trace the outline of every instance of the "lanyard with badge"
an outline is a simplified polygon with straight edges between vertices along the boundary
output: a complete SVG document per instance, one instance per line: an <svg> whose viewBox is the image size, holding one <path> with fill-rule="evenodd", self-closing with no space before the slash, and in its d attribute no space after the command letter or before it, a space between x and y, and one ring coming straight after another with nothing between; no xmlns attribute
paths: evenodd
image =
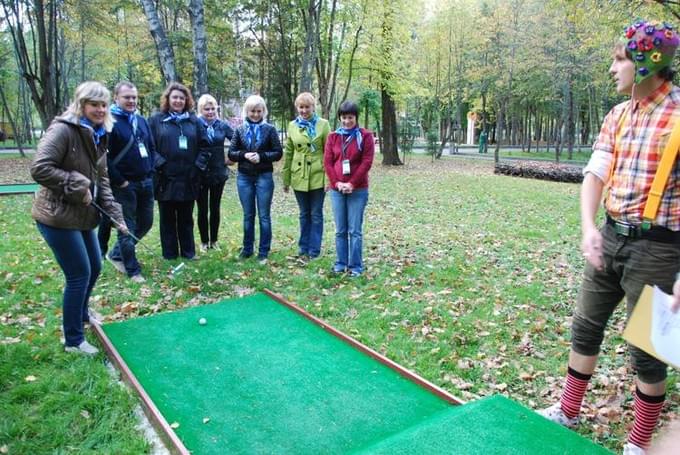
<svg viewBox="0 0 680 455"><path fill-rule="evenodd" d="M347 139L344 140L342 146L342 158L343 156L342 165L342 171L343 175L350 175L351 172L350 161L347 157L347 148L353 137L353 135L348 135Z"/></svg>
<svg viewBox="0 0 680 455"><path fill-rule="evenodd" d="M137 136L138 126L138 120L136 114L133 113L132 127L133 131L133 137L137 140L138 148L141 158L148 158L148 152L142 138Z"/></svg>
<svg viewBox="0 0 680 455"><path fill-rule="evenodd" d="M178 139L178 141L179 149L184 151L188 149L188 142L187 138L183 133L181 122L177 122L178 126L180 130L180 135Z"/></svg>

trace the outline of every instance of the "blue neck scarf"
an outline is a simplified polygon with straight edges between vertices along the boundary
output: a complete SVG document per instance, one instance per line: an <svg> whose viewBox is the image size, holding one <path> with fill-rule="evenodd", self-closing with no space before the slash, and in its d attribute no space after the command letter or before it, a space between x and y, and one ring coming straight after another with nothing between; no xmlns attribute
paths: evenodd
<svg viewBox="0 0 680 455"><path fill-rule="evenodd" d="M174 121L175 123L179 123L180 121L188 119L190 117L190 113L186 111L180 114L177 113L173 111L169 111L165 119L163 119L163 122Z"/></svg>
<svg viewBox="0 0 680 455"><path fill-rule="evenodd" d="M254 145L258 143L260 139L260 128L264 122L262 120L256 123L255 123L250 120L246 118L246 122L245 125L247 129L246 132L246 140L249 144Z"/></svg>
<svg viewBox="0 0 680 455"><path fill-rule="evenodd" d="M306 130L310 141L311 152L315 152L317 150L313 141L316 135L316 124L319 117L314 113L310 120L307 120L299 116L293 122L302 130Z"/></svg>
<svg viewBox="0 0 680 455"><path fill-rule="evenodd" d="M309 121L299 116L294 120L295 124L301 129L306 129L308 134L309 138L313 140L316 135L316 125L318 117L315 113Z"/></svg>
<svg viewBox="0 0 680 455"><path fill-rule="evenodd" d="M133 130L133 134L136 134L137 130L138 122L136 112L129 112L124 110L119 106L117 104L113 104L110 109L111 113L125 118L131 126Z"/></svg>
<svg viewBox="0 0 680 455"><path fill-rule="evenodd" d="M356 126L351 129L347 129L340 127L335 132L343 136L349 136L345 140L345 145L348 145L351 141L353 137L356 138L358 151L361 151L362 143L362 137L361 132L358 125L354 125Z"/></svg>
<svg viewBox="0 0 680 455"><path fill-rule="evenodd" d="M197 117L199 118L201 122L206 128L207 133L209 141L212 143L214 140L214 126L218 126L218 119L214 119L210 124L202 117Z"/></svg>
<svg viewBox="0 0 680 455"><path fill-rule="evenodd" d="M95 145L99 145L101 138L106 134L106 130L104 129L103 125L95 126L85 117L80 117L80 125L84 126L93 131L93 138Z"/></svg>

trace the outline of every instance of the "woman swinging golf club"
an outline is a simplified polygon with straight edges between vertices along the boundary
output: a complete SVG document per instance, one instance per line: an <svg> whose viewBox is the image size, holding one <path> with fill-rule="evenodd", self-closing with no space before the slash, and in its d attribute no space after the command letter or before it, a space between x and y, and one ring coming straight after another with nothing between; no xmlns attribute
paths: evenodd
<svg viewBox="0 0 680 455"><path fill-rule="evenodd" d="M84 323L89 322L88 300L101 269L101 256L97 237L94 230L98 224L100 215L92 203L99 204L112 218L123 233L128 234L120 207L114 200L109 183L106 164L107 132L111 131L112 121L108 108L110 97L109 91L99 82L83 82L76 90L73 102L60 117L55 118L40 142L30 170L35 181L41 185L33 204L32 215L40 232L52 250L66 280L63 296L63 327L66 351L90 355L96 355L98 350L86 341L84 335Z"/></svg>

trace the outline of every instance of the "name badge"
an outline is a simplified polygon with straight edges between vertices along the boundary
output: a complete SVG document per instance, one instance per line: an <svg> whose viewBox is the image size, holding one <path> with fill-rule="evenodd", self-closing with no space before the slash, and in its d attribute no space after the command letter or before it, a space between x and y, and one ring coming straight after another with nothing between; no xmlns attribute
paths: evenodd
<svg viewBox="0 0 680 455"><path fill-rule="evenodd" d="M182 150L187 150L188 146L187 137L183 135L179 136L179 149Z"/></svg>
<svg viewBox="0 0 680 455"><path fill-rule="evenodd" d="M144 143L140 141L138 144L138 147L140 155L142 158L146 158L148 157L148 153Z"/></svg>
<svg viewBox="0 0 680 455"><path fill-rule="evenodd" d="M343 175L349 175L350 173L350 160L348 159L344 159L342 162L342 169Z"/></svg>

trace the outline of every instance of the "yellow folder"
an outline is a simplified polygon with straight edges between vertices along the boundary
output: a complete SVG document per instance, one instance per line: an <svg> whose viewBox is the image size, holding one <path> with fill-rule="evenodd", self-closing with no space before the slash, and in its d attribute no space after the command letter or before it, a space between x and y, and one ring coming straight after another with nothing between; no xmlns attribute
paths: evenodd
<svg viewBox="0 0 680 455"><path fill-rule="evenodd" d="M643 290L623 333L623 338L633 345L662 361L679 369L680 366L672 363L656 352L651 339L652 331L652 310L654 289L652 286L646 285Z"/></svg>

